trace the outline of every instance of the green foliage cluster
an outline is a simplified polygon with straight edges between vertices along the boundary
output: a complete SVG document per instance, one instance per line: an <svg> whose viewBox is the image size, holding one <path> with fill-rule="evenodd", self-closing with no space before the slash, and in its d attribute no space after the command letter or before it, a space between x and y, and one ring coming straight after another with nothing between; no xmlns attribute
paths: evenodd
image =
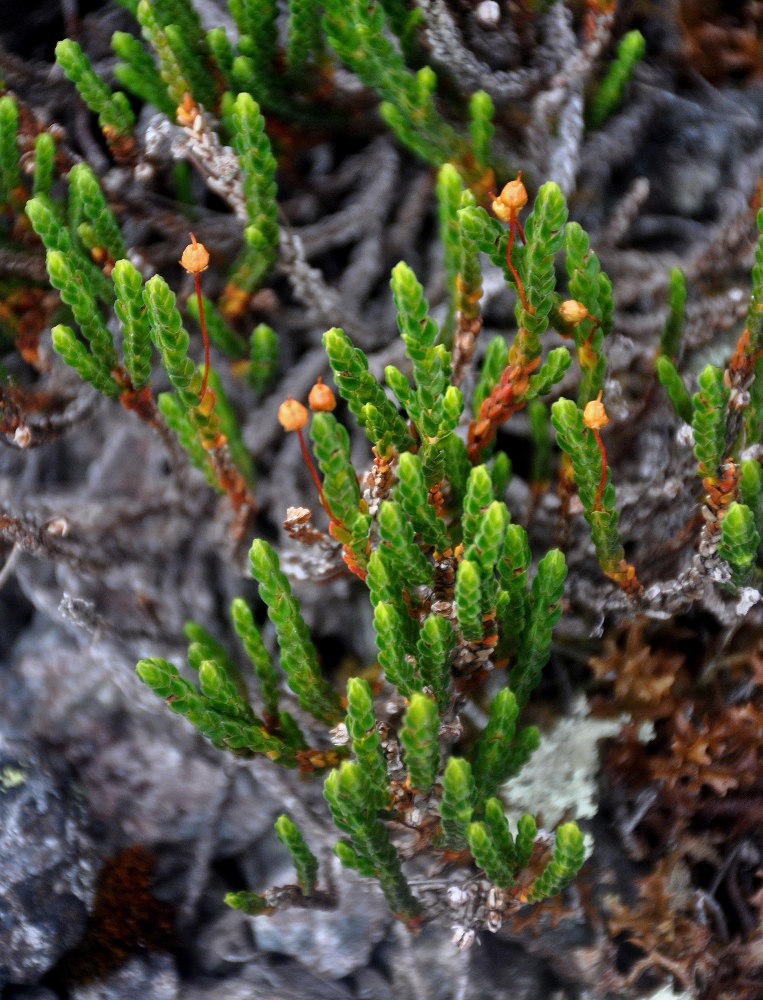
<svg viewBox="0 0 763 1000"><path fill-rule="evenodd" d="M575 481L586 519L590 525L592 539L600 565L608 575L614 576L625 555L618 528L619 515L616 505L615 489L611 479L611 472L607 466L604 484L597 506L596 499L601 481L601 458L599 448L594 437L584 423L582 411L571 400L559 399L552 405L551 421L556 432L557 442L571 460Z"/></svg>
<svg viewBox="0 0 763 1000"><path fill-rule="evenodd" d="M370 89L375 90L382 98L380 113L387 125L405 145L428 162L438 165L454 157L463 162L467 148L466 142L443 118L435 107L436 76L430 67L424 66L414 73L407 67L403 53L395 42L395 30L401 32L400 40L409 38L412 17L403 15L397 4L368 4L360 0L344 3L339 0L330 0L326 3L323 23L329 43L342 61L346 63ZM470 128L476 162L484 171L490 160L480 158L488 155L492 106L488 95L482 93L470 104Z"/></svg>
<svg viewBox="0 0 763 1000"><path fill-rule="evenodd" d="M693 397L692 427L694 434L694 449L698 462L699 473L704 478L714 477L722 462L725 450L726 406L730 392L724 384L722 371L715 366L707 365L698 377L699 390Z"/></svg>
<svg viewBox="0 0 763 1000"><path fill-rule="evenodd" d="M478 251L474 241L464 236L458 222L457 212L460 208L475 204L474 195L463 189L459 173L452 164L447 163L438 171L437 198L439 210L440 238L443 248L446 283L450 310L441 332L442 340L450 348L456 316L461 315L471 320L478 316L478 304L482 291Z"/></svg>
<svg viewBox="0 0 763 1000"><path fill-rule="evenodd" d="M657 357L655 366L657 376L667 394L676 413L684 423L691 424L693 414L693 410L691 398L677 369L675 364L667 354L661 354Z"/></svg>
<svg viewBox="0 0 763 1000"><path fill-rule="evenodd" d="M685 279L679 270L671 273L669 309L656 362L656 372L678 416L691 427L698 474L706 491L706 506L715 529L720 528L717 553L728 563L733 587L759 584L763 573L763 561L760 544L763 515L760 459L744 458L745 447L759 447L763 433L763 211L759 211L755 219L760 233L751 276L752 286L744 330L725 371L709 363L697 376L698 391L691 396L673 358L680 359L680 341L686 297Z"/></svg>
<svg viewBox="0 0 763 1000"><path fill-rule="evenodd" d="M499 888L509 888L514 884L516 873L526 865L532 852L532 842L536 832L535 822L532 817L526 814L519 818L516 836L512 835L503 807L498 799L490 797L485 804L483 820L470 823L467 829L467 837L470 849L478 863Z"/></svg>
<svg viewBox="0 0 763 1000"><path fill-rule="evenodd" d="M57 289L79 332L69 323L57 323L52 332L53 347L88 384L108 397L119 399L155 427L163 421L177 436L193 464L199 468L212 486L222 492L220 456L214 453L224 446L242 482L250 485L254 476L250 459L241 439L241 430L214 370L208 378L216 398L213 410L200 397L203 375L189 355L189 339L173 293L162 276L156 275L145 282L128 257L120 228L92 170L83 162L70 169L65 201L55 201L47 193L38 193L26 202L25 213L46 249L46 262L50 283ZM161 393L155 403L150 393L152 348L156 349L173 392ZM121 325L121 352L104 313L113 310ZM266 382L267 372L258 371L259 384ZM272 338L267 338L272 356Z"/></svg>
<svg viewBox="0 0 763 1000"><path fill-rule="evenodd" d="M26 112L12 93L4 93L0 98L0 244L5 255L28 253L30 223L24 209L30 194L44 198L49 196L56 183L61 167L53 131L38 131L38 125ZM40 299L40 287L24 275L24 269L10 265L0 281L0 359L14 351L34 333L30 324L29 300ZM0 376L5 377L4 363L0 360ZM44 319L38 326L44 326Z"/></svg>
<svg viewBox="0 0 763 1000"><path fill-rule="evenodd" d="M601 270L596 254L590 249L588 236L577 223L569 223L565 231L565 262L568 278L568 289L571 297L582 304L587 312L587 317L573 327L572 332L582 377L577 401L582 405L593 399L602 388L606 366L606 358L603 353L603 338L612 331L613 302L611 281Z"/></svg>
<svg viewBox="0 0 763 1000"><path fill-rule="evenodd" d="M732 572L732 583L736 586L742 586L752 581L756 565L758 548L760 543L760 534L756 522L756 518L751 507L746 504L732 501L721 523L721 538L718 548L719 555L728 562ZM756 507L760 510L760 496Z"/></svg>
<svg viewBox="0 0 763 1000"><path fill-rule="evenodd" d="M596 128L602 125L610 116L620 103L626 86L631 78L634 68L643 57L645 49L645 39L639 30L632 30L624 35L618 46L616 56L609 65L605 75L589 100L586 111L586 119L589 127Z"/></svg>
<svg viewBox="0 0 763 1000"><path fill-rule="evenodd" d="M247 224L244 231L245 249L231 279L238 287L254 287L270 270L274 262L278 234L275 172L276 164L265 129L265 122L258 105L249 94L240 93L232 105L230 122L241 171L247 218Z"/></svg>
<svg viewBox="0 0 763 1000"><path fill-rule="evenodd" d="M559 300L556 290L555 257L564 244L567 216L566 202L557 184L549 182L541 186L524 227L525 242L514 240L511 247L511 261L524 289L525 301L518 295L515 310L518 331L515 341L515 352L527 363L541 355L540 338L551 322L553 309ZM515 277L507 262L509 235L497 218L491 217L483 207L467 204L457 214L465 235L502 270L508 283L516 287ZM560 378L563 371L558 355L548 361L554 368L554 377ZM534 395L548 391L544 384L552 377L550 372L542 380L543 387L538 387ZM540 373L534 378L541 379Z"/></svg>
<svg viewBox="0 0 763 1000"><path fill-rule="evenodd" d="M461 135L437 108L437 78L430 66L422 66L414 31L422 15L398 2L344 3L339 0L289 0L286 37L282 48L279 44L278 5L270 0L230 0L229 7L239 35L234 44L222 26L205 32L191 0L131 1L122 0L139 23L145 46L131 34L115 31L110 44L119 60L113 73L118 82L137 98L158 108L172 120L185 95L208 110L228 116L233 94L245 95L287 120L327 121L328 111L315 101L314 92L321 78L330 79L329 47L381 100L378 112L397 138L415 154L438 166L448 160L457 162L463 175L476 181L491 166L492 101L481 91L468 100L469 135ZM133 135L134 116L124 92L112 90L93 70L86 55L74 41L64 40L57 46L56 59L94 113L109 142ZM244 170L247 157L259 157L256 147L238 148Z"/></svg>
<svg viewBox="0 0 763 1000"><path fill-rule="evenodd" d="M287 815L281 814L275 824L275 830L279 839L287 849L293 861L297 876L297 882L304 895L308 896L316 884L318 871L318 861L309 849L302 835L296 826Z"/></svg>
<svg viewBox="0 0 763 1000"><path fill-rule="evenodd" d="M98 122L103 131L117 137L131 134L135 123L135 118L126 95L120 91L112 92L108 85L92 70L89 60L76 41L65 39L56 44L56 59L68 77L75 85L81 97L92 111L98 115Z"/></svg>
<svg viewBox="0 0 763 1000"><path fill-rule="evenodd" d="M668 314L661 332L660 343L660 354L672 360L679 358L684 324L687 289L685 276L679 268L673 268L670 273Z"/></svg>
<svg viewBox="0 0 763 1000"><path fill-rule="evenodd" d="M17 146L18 112L16 103L10 95L0 96L0 205L10 205L21 183Z"/></svg>

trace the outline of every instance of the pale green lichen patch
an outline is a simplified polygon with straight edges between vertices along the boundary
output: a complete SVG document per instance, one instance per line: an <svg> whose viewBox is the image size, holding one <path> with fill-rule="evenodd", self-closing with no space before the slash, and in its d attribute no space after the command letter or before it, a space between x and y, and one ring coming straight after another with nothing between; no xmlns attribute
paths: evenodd
<svg viewBox="0 0 763 1000"><path fill-rule="evenodd" d="M592 818L597 813L596 778L598 767L598 740L620 732L622 720L617 719L605 720L588 717L585 698L580 698L575 704L572 714L559 720L550 730L544 733L539 746L519 775L502 786L499 793L510 814L525 812L530 805L544 827L551 829L569 814L579 820Z"/></svg>
<svg viewBox="0 0 763 1000"><path fill-rule="evenodd" d="M26 782L26 771L9 764L0 768L0 791L5 792Z"/></svg>

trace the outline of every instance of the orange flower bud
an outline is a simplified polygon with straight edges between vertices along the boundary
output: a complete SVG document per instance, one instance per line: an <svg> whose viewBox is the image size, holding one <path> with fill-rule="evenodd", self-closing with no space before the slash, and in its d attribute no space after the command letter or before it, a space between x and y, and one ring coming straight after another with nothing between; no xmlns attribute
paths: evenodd
<svg viewBox="0 0 763 1000"><path fill-rule="evenodd" d="M203 244L198 242L191 232L190 237L192 242L185 249L179 262L186 271L191 274L197 274L207 269L209 262L209 254Z"/></svg>
<svg viewBox="0 0 763 1000"><path fill-rule="evenodd" d="M586 427L597 430L607 425L608 419L604 406L601 401L601 389L596 399L588 402L585 407L583 414L583 421Z"/></svg>
<svg viewBox="0 0 763 1000"><path fill-rule="evenodd" d="M200 413L204 416L209 416L214 409L216 402L216 395L210 386L206 386L203 397L201 397L198 408Z"/></svg>
<svg viewBox="0 0 763 1000"><path fill-rule="evenodd" d="M516 179L506 184L497 198L493 200L492 205L493 212L502 222L510 222L514 220L521 209L526 205L528 198L526 189L521 180L521 170Z"/></svg>
<svg viewBox="0 0 763 1000"><path fill-rule="evenodd" d="M310 391L308 398L308 404L313 411L325 412L334 410L336 406L336 399L331 389L321 381L323 379L319 376L315 384Z"/></svg>
<svg viewBox="0 0 763 1000"><path fill-rule="evenodd" d="M584 305L577 300L571 299L562 302L559 308L559 313L563 321L572 325L576 326L585 319L589 315Z"/></svg>
<svg viewBox="0 0 763 1000"><path fill-rule="evenodd" d="M308 419L308 411L302 404L290 397L279 406L278 417L279 422L286 432L302 429L307 423Z"/></svg>
<svg viewBox="0 0 763 1000"><path fill-rule="evenodd" d="M188 127L192 124L197 113L198 109L191 95L186 92L183 96L183 100L176 110L176 119L179 124L184 127Z"/></svg>

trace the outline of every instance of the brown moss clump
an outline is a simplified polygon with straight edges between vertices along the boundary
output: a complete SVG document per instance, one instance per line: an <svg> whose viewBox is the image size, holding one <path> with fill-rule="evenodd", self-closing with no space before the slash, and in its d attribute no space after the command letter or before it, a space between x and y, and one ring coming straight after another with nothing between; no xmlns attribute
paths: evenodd
<svg viewBox="0 0 763 1000"><path fill-rule="evenodd" d="M53 978L67 983L84 983L100 979L119 968L131 954L139 950L158 950L169 945L172 936L173 920L172 907L154 898L151 889L154 858L142 845L134 845L123 850L105 862L100 877L92 913L82 940L60 962Z"/></svg>

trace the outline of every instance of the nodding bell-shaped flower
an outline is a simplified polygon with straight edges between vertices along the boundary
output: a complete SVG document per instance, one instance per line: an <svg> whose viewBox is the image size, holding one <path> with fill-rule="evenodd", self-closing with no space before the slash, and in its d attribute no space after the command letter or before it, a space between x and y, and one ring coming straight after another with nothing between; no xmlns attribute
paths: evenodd
<svg viewBox="0 0 763 1000"><path fill-rule="evenodd" d="M196 240L195 236L191 232L190 237L192 242L184 250L179 262L184 269L190 274L198 274L208 268L210 256L204 245Z"/></svg>
<svg viewBox="0 0 763 1000"><path fill-rule="evenodd" d="M585 426L593 430L598 430L607 425L609 419L601 399L602 392L600 390L596 399L588 402L584 408L583 419Z"/></svg>
<svg viewBox="0 0 763 1000"><path fill-rule="evenodd" d="M306 426L308 419L308 412L304 405L290 397L280 405L278 412L278 418L279 422L285 431L289 432L301 429Z"/></svg>
<svg viewBox="0 0 763 1000"><path fill-rule="evenodd" d="M492 209L495 215L502 221L508 223L514 220L521 209L526 205L528 198L527 190L521 180L521 170L516 179L506 184L499 195L492 203Z"/></svg>
<svg viewBox="0 0 763 1000"><path fill-rule="evenodd" d="M559 314L564 322L574 326L576 326L589 316L587 309L580 301L573 299L569 299L562 302L559 308Z"/></svg>
<svg viewBox="0 0 763 1000"><path fill-rule="evenodd" d="M199 274L208 268L210 256L203 244L198 242L193 233L190 233L191 244L186 247L179 262L188 273L193 275L199 311L199 321L204 343L204 370L200 393L200 399L207 408L204 412L208 416L214 406L215 400L214 393L207 397L207 385L210 363L209 341L206 329L203 304L200 285Z"/></svg>
<svg viewBox="0 0 763 1000"><path fill-rule="evenodd" d="M321 412L326 412L333 411L336 406L336 399L331 389L322 382L322 378L318 376L315 384L310 391L308 398L309 407L314 411Z"/></svg>

